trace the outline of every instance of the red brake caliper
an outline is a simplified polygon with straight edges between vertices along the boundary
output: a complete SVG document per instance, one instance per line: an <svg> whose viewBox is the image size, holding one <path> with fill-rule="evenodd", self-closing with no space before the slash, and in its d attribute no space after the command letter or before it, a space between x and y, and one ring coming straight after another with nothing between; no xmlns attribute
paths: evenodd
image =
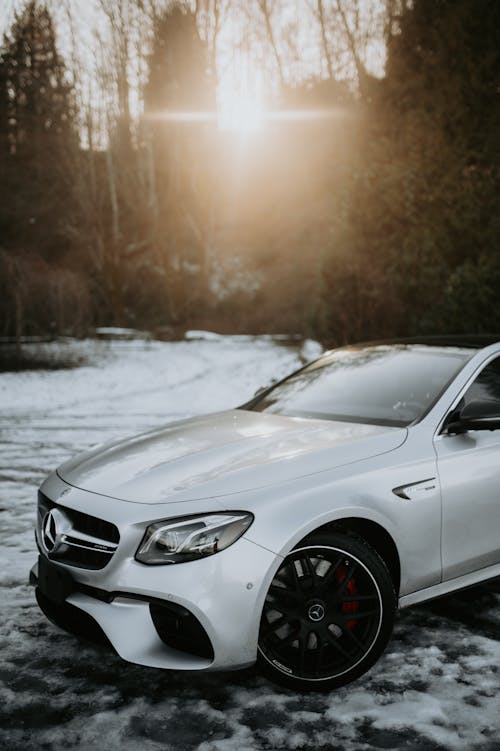
<svg viewBox="0 0 500 751"><path fill-rule="evenodd" d="M347 615L357 613L359 609L360 602L356 600L345 602L342 603L342 612ZM354 596L358 593L354 576L348 583L345 590L347 596ZM347 577L347 568L342 563L336 572L338 585ZM352 629L356 626L357 620L349 620L346 625L348 629Z"/></svg>

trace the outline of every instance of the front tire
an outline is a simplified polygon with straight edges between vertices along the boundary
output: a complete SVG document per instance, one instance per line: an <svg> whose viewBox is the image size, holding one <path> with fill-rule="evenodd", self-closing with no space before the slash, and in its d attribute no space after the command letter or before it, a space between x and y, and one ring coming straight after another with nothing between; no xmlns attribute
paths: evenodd
<svg viewBox="0 0 500 751"><path fill-rule="evenodd" d="M258 659L263 672L273 681L292 687L308 690L327 690L347 684L367 671L384 651L391 634L395 616L396 596L390 575L384 562L374 550L360 538L345 534L333 532L311 536L288 554L278 570L269 588L264 605L260 625Z"/></svg>

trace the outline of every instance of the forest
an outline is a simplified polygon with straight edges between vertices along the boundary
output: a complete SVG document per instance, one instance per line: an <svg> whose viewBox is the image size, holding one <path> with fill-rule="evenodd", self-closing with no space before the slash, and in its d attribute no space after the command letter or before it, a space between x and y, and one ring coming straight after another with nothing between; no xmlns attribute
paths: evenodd
<svg viewBox="0 0 500 751"><path fill-rule="evenodd" d="M326 344L432 333L480 333L500 331L500 3L495 0L204 0L193 2L150 0L41 1L3 3L0 51L0 337L18 341L27 336L87 335L96 326L133 327L172 339L188 328L208 328L225 333L277 332L316 337Z"/></svg>

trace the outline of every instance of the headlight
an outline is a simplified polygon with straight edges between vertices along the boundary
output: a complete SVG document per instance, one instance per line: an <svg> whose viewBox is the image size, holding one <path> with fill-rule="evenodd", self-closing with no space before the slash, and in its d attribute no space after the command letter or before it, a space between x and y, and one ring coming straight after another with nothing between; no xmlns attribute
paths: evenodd
<svg viewBox="0 0 500 751"><path fill-rule="evenodd" d="M253 521L253 514L246 512L226 512L182 517L156 522L148 527L135 556L138 561L148 564L161 564L178 563L197 559L220 552L235 542L249 527Z"/></svg>

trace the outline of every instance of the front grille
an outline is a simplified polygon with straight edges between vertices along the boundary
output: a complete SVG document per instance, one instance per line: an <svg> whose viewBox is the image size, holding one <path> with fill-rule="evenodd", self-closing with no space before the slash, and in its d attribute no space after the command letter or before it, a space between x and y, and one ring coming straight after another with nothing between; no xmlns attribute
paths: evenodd
<svg viewBox="0 0 500 751"><path fill-rule="evenodd" d="M68 565L86 569L96 570L104 568L112 558L120 539L119 532L116 526L109 522L79 511L74 510L53 502L39 490L38 495L38 512L37 527L39 544L43 541L45 532L43 528L43 523L49 511L56 509L63 513L64 525L62 543L56 546L52 552L49 548L52 542L49 528L49 539L44 547L44 553L48 555L50 559Z"/></svg>

